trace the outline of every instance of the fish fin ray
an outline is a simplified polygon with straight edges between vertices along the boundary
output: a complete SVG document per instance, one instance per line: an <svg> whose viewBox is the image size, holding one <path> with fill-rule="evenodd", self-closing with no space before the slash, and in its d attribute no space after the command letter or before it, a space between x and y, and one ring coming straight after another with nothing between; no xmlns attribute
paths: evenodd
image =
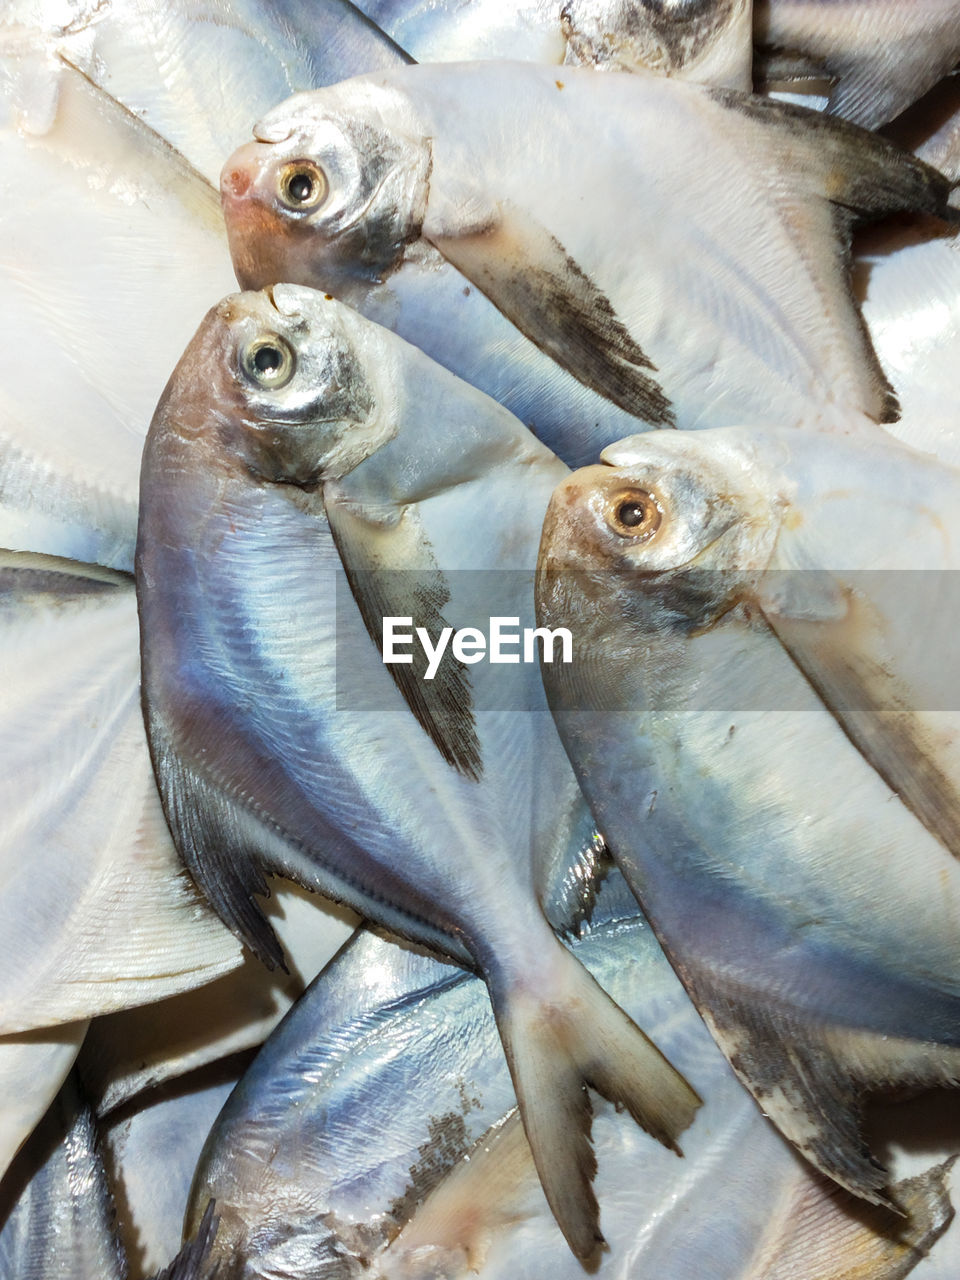
<svg viewBox="0 0 960 1280"><path fill-rule="evenodd" d="M166 744L155 727L149 727L148 737L164 811L180 855L201 892L223 922L268 968L287 971L282 945L255 897L271 894L261 867L262 859L259 847L244 831L238 809Z"/></svg>
<svg viewBox="0 0 960 1280"><path fill-rule="evenodd" d="M441 610L450 597L447 582L418 519L410 508L405 508L396 524L383 527L365 519L331 489L324 494L328 519L352 593L370 637L382 654L384 617L412 617L414 627L425 627L434 643L446 623ZM466 777L478 782L483 772L481 749L474 716L471 686L467 667L446 653L433 680L424 679L427 662L423 648L413 645L412 664L388 664L388 670L411 711L449 765Z"/></svg>
<svg viewBox="0 0 960 1280"><path fill-rule="evenodd" d="M530 1147L548 1203L573 1252L583 1261L594 1259L602 1243L597 1202L591 1185L597 1166L590 1139L592 1113L587 1084L616 1104L623 1105L644 1130L679 1154L676 1138L692 1121L701 1099L658 1049L569 952L556 943L563 957L553 965L553 990L543 998L529 989L509 990L498 999L499 983L492 982L494 1006Z"/></svg>
<svg viewBox="0 0 960 1280"><path fill-rule="evenodd" d="M856 1257L858 1273L882 1280L902 1280L944 1232L954 1216L946 1180L955 1157L890 1187L890 1198L900 1212L860 1203L837 1185L817 1176L800 1178L773 1221L745 1280L812 1280L842 1272L848 1259Z"/></svg>
<svg viewBox="0 0 960 1280"><path fill-rule="evenodd" d="M582 383L624 410L658 428L675 426L674 408L654 375L656 368L614 310L611 302L550 232L529 215L514 206L504 204L486 229L461 236L430 232L428 223L424 234L449 261L491 299L495 306L531 341Z"/></svg>

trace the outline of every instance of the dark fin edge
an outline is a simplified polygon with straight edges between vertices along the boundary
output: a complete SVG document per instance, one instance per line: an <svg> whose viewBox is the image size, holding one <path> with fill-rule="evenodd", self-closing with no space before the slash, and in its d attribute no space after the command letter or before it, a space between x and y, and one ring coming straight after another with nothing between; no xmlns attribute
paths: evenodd
<svg viewBox="0 0 960 1280"><path fill-rule="evenodd" d="M281 943L255 897L271 895L261 866L263 858L259 845L251 842L242 829L238 816L232 804L179 759L176 752L157 735L147 714L151 756L167 822L184 863L200 891L224 924L269 968L288 972Z"/></svg>
<svg viewBox="0 0 960 1280"><path fill-rule="evenodd" d="M611 302L548 229L512 205L502 206L499 221L484 232L461 238L438 235L431 241L449 261L487 295L497 308L534 344L585 385L630 414L656 427L676 426L673 406L657 380L649 375L657 369L616 314Z"/></svg>
<svg viewBox="0 0 960 1280"><path fill-rule="evenodd" d="M369 636L381 654L383 616L413 616L413 626L424 627L435 644L442 628L448 625L441 611L451 596L441 569L379 570L370 563L354 533L353 525L364 522L343 504L332 500L326 504L328 521L351 590ZM411 664L388 664L388 671L415 718L432 741L447 764L472 781L479 781L483 773L482 754L473 713L471 684L467 668L446 651L433 681L424 680L427 660L422 648L414 645ZM395 585L398 575L417 579L411 598L398 600ZM421 549L431 551L424 538Z"/></svg>

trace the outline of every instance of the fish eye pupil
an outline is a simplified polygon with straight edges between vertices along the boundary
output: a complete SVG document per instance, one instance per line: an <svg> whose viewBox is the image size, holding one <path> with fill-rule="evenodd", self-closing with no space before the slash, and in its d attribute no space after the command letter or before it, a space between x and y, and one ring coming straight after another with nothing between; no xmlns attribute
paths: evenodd
<svg viewBox="0 0 960 1280"><path fill-rule="evenodd" d="M617 511L617 520L626 527L635 527L642 524L646 516L646 505L638 500L631 500L621 504Z"/></svg>
<svg viewBox="0 0 960 1280"><path fill-rule="evenodd" d="M281 367L283 360L282 353L275 346L265 345L258 348L253 358L253 365L257 372L261 374L275 373Z"/></svg>
<svg viewBox="0 0 960 1280"><path fill-rule="evenodd" d="M288 185L289 193L292 199L299 203L304 203L311 199L314 189L313 179L307 173L297 173L290 178Z"/></svg>

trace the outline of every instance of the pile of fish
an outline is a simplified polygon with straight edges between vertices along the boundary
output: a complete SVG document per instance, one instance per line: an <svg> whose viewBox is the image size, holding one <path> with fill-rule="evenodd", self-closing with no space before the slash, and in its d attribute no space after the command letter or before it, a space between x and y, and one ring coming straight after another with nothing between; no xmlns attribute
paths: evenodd
<svg viewBox="0 0 960 1280"><path fill-rule="evenodd" d="M11 0L0 17L0 236L9 370L0 390L0 737L0 938L0 1280L294 1280L701 1276L724 1280L953 1280L960 1262L949 1173L960 1146L960 688L954 685L960 555L960 125L958 0L456 0Z"/></svg>

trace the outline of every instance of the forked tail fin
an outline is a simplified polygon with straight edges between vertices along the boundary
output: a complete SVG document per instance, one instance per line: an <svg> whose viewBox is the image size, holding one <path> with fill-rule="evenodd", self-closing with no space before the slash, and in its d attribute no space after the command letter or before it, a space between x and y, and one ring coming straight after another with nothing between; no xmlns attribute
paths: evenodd
<svg viewBox="0 0 960 1280"><path fill-rule="evenodd" d="M495 1012L535 1165L549 1205L574 1254L586 1263L594 1259L604 1243L592 1182L597 1166L590 1138L592 1112L587 1084L617 1105L622 1105L642 1128L680 1155L676 1137L690 1124L702 1100L653 1043L593 979L586 969L558 942L549 964L549 991L539 982L492 990Z"/></svg>

